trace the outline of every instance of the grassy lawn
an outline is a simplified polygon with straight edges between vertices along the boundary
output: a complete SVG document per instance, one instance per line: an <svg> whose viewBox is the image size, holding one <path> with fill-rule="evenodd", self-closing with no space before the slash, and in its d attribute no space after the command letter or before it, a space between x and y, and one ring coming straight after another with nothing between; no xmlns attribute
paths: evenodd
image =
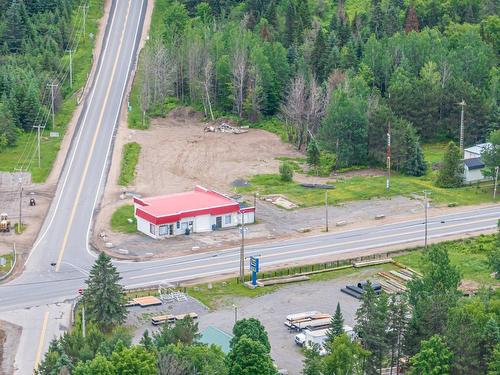
<svg viewBox="0 0 500 375"><path fill-rule="evenodd" d="M136 172L136 166L138 162L141 149L141 146L136 142L132 142L124 145L122 153L121 169L119 179L119 185L124 186L128 186L134 181Z"/></svg>
<svg viewBox="0 0 500 375"><path fill-rule="evenodd" d="M431 192L430 198L437 204L448 204L453 203L459 205L477 204L481 203L492 202L492 196L490 187L472 186L450 189L444 189L434 186L433 181L426 177L418 178L394 174L391 178L391 189L389 193L386 192L384 176L370 177L358 176L335 182L336 188L329 191L330 202L336 204L343 202L376 198L398 196L400 195L410 197L414 194L422 195L423 189ZM303 208L324 204L325 190L305 188L294 182L283 182L278 174L262 174L253 176L250 180L252 186L237 188L238 193L250 193L256 190L260 195L277 194L283 194Z"/></svg>
<svg viewBox="0 0 500 375"><path fill-rule="evenodd" d="M13 261L13 254L11 253L3 255L0 258L4 258L6 260L6 264L2 266L0 264L0 275L2 275L6 273L11 269Z"/></svg>
<svg viewBox="0 0 500 375"><path fill-rule="evenodd" d="M94 34L94 41L97 34L97 25L103 13L103 0L89 0L89 6L86 27L87 35L82 38L77 50L73 56L73 89L69 89L69 78L62 88L62 92L64 99L60 108L55 117L55 129L52 130L60 133L58 138L49 138L47 130L41 140L41 157L40 168L35 157L36 144L35 140L36 136L35 132L21 134L16 145L0 153L0 170L9 172L21 167L19 161L32 172L32 182L42 182L46 180L51 170L68 124L76 107L76 96L72 94L76 92L85 85L87 77L92 65L92 51L94 42L89 40L88 33ZM81 21L76 19L76 11L74 17L74 24L76 25ZM65 62L69 60L69 55L62 58ZM49 127L52 123L49 119Z"/></svg>
<svg viewBox="0 0 500 375"><path fill-rule="evenodd" d="M446 142L440 142L436 143L433 143L421 145L424 153L425 159L428 163L430 169L432 166L432 164L440 162L443 158L446 150L447 144Z"/></svg>
<svg viewBox="0 0 500 375"><path fill-rule="evenodd" d="M487 260L487 254L495 245L496 235L483 235L478 237L456 241L443 242L432 246L439 246L447 249L451 263L457 267L461 273L463 279L476 281L483 285L492 285L497 282L490 276L491 271L488 267ZM421 269L421 261L423 249L418 249L405 255L394 258L400 262L408 266L417 270Z"/></svg>
<svg viewBox="0 0 500 375"><path fill-rule="evenodd" d="M136 220L134 216L134 205L124 205L117 209L113 214L111 220L111 226L113 230L117 232L128 233L136 233ZM128 219L132 219L132 223L129 222Z"/></svg>

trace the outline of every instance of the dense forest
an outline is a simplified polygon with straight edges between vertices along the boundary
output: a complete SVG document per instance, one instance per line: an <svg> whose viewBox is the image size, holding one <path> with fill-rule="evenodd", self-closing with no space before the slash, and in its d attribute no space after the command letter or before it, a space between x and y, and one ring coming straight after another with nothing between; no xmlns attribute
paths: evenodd
<svg viewBox="0 0 500 375"><path fill-rule="evenodd" d="M69 91L68 85L61 86L67 75L67 67L62 62L62 58L68 49L75 48L75 33L72 23L72 16L80 1L72 0L0 0L0 152L9 146L15 145L20 133L32 131L34 126L47 124L52 105L52 91L54 91L54 109L57 111L62 99ZM52 89L47 84L59 84Z"/></svg>
<svg viewBox="0 0 500 375"><path fill-rule="evenodd" d="M141 88L138 97L144 115L160 115L172 96L182 102L203 108L208 119L232 113L242 120L257 123L263 119L276 118L284 124L288 140L304 150L312 139L324 150L336 153L339 166L384 164L387 133L390 125L395 169L411 175L421 175L426 171L419 142L458 140L460 117L460 102L465 101L466 145L485 140L491 131L499 128L499 87L500 22L498 1L490 0L419 0L410 2L402 0L339 1L329 0L306 1L292 0L238 0L182 1L162 0L156 5L162 8L161 32L152 30L154 36L143 55Z"/></svg>

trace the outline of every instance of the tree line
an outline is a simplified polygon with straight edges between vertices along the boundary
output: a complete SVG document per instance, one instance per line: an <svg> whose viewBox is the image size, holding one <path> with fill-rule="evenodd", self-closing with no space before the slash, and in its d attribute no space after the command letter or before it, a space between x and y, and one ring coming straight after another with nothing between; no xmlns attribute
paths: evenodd
<svg viewBox="0 0 500 375"><path fill-rule="evenodd" d="M466 101L466 144L485 140L488 134L499 127L498 100L500 96L498 63L500 19L496 2L422 0L413 2L372 0L369 8L348 18L345 1L252 0L242 1L231 0L187 1L165 0L162 5L162 32L147 45L141 64L143 78L139 95L143 115L161 115L168 97L174 96L181 102L201 107L209 119L231 113L243 121L258 122L261 118L278 117L284 124L288 139L300 149L306 149L312 140L323 149L336 154L338 166L384 164L387 134L390 128L394 169L409 175L422 175L426 168L419 142L458 139L460 116L459 102Z"/></svg>
<svg viewBox="0 0 500 375"><path fill-rule="evenodd" d="M72 42L72 16L77 5L77 0L0 0L0 152L9 146L14 146L21 132L28 132L45 118L52 105L51 96L47 94L46 86L51 80L61 74L61 59L65 52ZM60 89L55 89L55 108L57 109L65 92Z"/></svg>

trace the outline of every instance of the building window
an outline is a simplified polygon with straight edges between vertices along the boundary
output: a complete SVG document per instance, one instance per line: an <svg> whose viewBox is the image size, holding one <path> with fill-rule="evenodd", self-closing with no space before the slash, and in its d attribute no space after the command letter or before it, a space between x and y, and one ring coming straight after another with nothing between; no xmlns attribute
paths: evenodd
<svg viewBox="0 0 500 375"><path fill-rule="evenodd" d="M231 224L232 219L232 215L226 215L225 218L225 225Z"/></svg>
<svg viewBox="0 0 500 375"><path fill-rule="evenodd" d="M159 226L159 235L162 236L166 236L171 234L170 229L171 225L163 225Z"/></svg>
<svg viewBox="0 0 500 375"><path fill-rule="evenodd" d="M179 229L180 229L180 224L179 220L176 224L176 228Z"/></svg>
<svg viewBox="0 0 500 375"><path fill-rule="evenodd" d="M150 224L150 233L154 235L155 235L155 226L154 224Z"/></svg>

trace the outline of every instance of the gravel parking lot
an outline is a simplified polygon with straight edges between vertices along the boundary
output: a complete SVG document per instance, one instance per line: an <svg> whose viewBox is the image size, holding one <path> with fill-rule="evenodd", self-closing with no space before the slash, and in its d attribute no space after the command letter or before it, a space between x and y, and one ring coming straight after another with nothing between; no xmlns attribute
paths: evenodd
<svg viewBox="0 0 500 375"><path fill-rule="evenodd" d="M138 340L146 328L151 330L152 326L150 320L152 312L156 315L162 311L169 314L179 314L193 311L199 314L199 325L200 331L211 324L231 334L234 321L234 313L233 304L237 306L238 319L254 317L260 320L267 330L272 348L271 355L280 368L286 368L290 375L297 375L301 374L304 358L299 347L294 342L294 333L290 331L283 325L286 315L305 311L316 310L326 313L334 314L337 302L340 302L346 324L354 326L355 313L359 305L359 301L341 292L340 288L349 283L355 283L370 277L380 270L376 268L370 268L349 276L345 276L333 280L317 282L306 282L285 286L275 292L255 298L228 298L219 310L210 311L196 301L191 299L187 302L177 302L169 307L165 305L151 308L142 309L138 307L130 308L133 313L129 318L129 323L137 327L136 340ZM139 318L133 316L138 314L143 317Z"/></svg>

